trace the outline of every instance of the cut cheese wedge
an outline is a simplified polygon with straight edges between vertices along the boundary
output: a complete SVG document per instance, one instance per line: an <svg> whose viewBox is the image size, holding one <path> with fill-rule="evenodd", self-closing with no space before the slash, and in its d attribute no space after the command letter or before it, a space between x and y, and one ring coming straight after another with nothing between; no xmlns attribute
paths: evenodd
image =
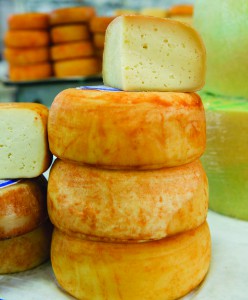
<svg viewBox="0 0 248 300"><path fill-rule="evenodd" d="M50 172L48 190L48 209L50 218L53 224L61 230L70 233L77 233L82 237L95 240L127 241L134 242L158 239L197 227L206 221L208 206L208 185L206 176L199 160L189 164L173 168L165 168L157 170L141 171L106 170L97 168L87 167L56 160Z"/></svg>
<svg viewBox="0 0 248 300"><path fill-rule="evenodd" d="M144 16L120 16L113 20L108 27L106 32L104 53L103 60L103 78L104 84L127 91L167 91L188 92L197 91L203 87L205 79L205 67L206 61L205 48L199 34L191 27L183 23L167 19Z"/></svg>
<svg viewBox="0 0 248 300"><path fill-rule="evenodd" d="M209 178L210 190L210 208L215 211L229 216L245 220L248 220L248 155L248 103L247 99L227 98L201 93L206 111L207 125L207 147L202 159L203 164Z"/></svg>
<svg viewBox="0 0 248 300"><path fill-rule="evenodd" d="M41 176L36 178L23 180L0 180L0 239L4 239L19 235L21 235L31 231L38 227L47 217L46 200L47 182L45 177Z"/></svg>
<svg viewBox="0 0 248 300"><path fill-rule="evenodd" d="M47 136L47 130L48 108L44 105L32 103L0 103L0 126L1 130L0 139L0 179L32 178L40 175L48 169L51 163L52 156L49 150Z"/></svg>
<svg viewBox="0 0 248 300"><path fill-rule="evenodd" d="M28 270L37 266L49 259L50 253L50 249L52 230L52 226L50 221L46 221L36 229L28 233L10 239L0 240L0 274L14 273L23 271Z"/></svg>
<svg viewBox="0 0 248 300"><path fill-rule="evenodd" d="M192 290L203 280L209 269L211 245L210 235L207 223L203 223L200 227L172 237L153 242L132 244L124 243L111 243L95 242L79 239L65 234L55 229L53 236L51 250L51 256L52 266L57 280L61 287L78 299L90 300L95 299L102 300L106 299L113 300L124 300L137 299L148 300L152 299L161 300L178 299Z"/></svg>
<svg viewBox="0 0 248 300"><path fill-rule="evenodd" d="M205 112L200 97L194 93L132 92L124 92L100 86L67 89L58 94L54 100L50 109L48 127L50 149L55 156L67 160L110 168L134 168L147 169L174 166L191 162L200 157L205 149L206 136L205 129Z"/></svg>

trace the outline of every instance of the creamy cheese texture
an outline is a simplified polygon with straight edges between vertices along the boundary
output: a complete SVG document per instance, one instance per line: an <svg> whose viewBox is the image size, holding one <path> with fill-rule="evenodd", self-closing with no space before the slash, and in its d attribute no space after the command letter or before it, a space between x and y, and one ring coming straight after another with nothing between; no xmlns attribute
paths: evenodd
<svg viewBox="0 0 248 300"><path fill-rule="evenodd" d="M207 145L206 150L201 159L209 180L210 197L209 202L210 209L229 216L241 219L248 220L248 154L248 102L246 99L228 98L201 93L201 95L206 112L207 134Z"/></svg>
<svg viewBox="0 0 248 300"><path fill-rule="evenodd" d="M111 22L106 31L104 55L103 58L103 84L129 91L164 91L191 92L201 89L204 84L205 76L205 48L199 34L191 27L183 23L167 19L144 16L119 16Z"/></svg>

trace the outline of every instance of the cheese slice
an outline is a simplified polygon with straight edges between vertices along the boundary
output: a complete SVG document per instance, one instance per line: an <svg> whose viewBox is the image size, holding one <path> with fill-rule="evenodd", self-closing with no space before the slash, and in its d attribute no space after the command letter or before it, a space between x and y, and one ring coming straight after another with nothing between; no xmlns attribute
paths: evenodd
<svg viewBox="0 0 248 300"><path fill-rule="evenodd" d="M47 130L48 108L43 105L34 103L0 103L0 126L1 130L0 139L0 179L17 178L32 178L40 175L48 169L52 160L52 156L49 150L47 136Z"/></svg>
<svg viewBox="0 0 248 300"><path fill-rule="evenodd" d="M31 231L38 227L47 218L46 199L47 182L43 175L33 179L13 180L0 180L0 239L4 239L23 234Z"/></svg>
<svg viewBox="0 0 248 300"><path fill-rule="evenodd" d="M129 91L166 91L189 92L195 91L201 89L204 84L205 78L205 65L206 61L205 52L205 48L199 34L191 27L183 23L167 19L144 16L120 16L113 20L108 27L106 32L104 53L103 60L103 78L104 84L124 90Z"/></svg>
<svg viewBox="0 0 248 300"><path fill-rule="evenodd" d="M201 93L206 112L207 126L207 147L202 159L203 164L208 176L210 192L210 209L229 216L241 219L248 220L248 155L248 101L245 99L231 98L227 98Z"/></svg>
<svg viewBox="0 0 248 300"><path fill-rule="evenodd" d="M57 229L54 230L51 249L51 258L53 270L56 278L61 287L78 299L90 300L95 299L128 300L133 299L148 300L152 299L161 300L178 299L192 290L203 280L209 268L211 245L210 235L207 223L205 223L197 228L175 236L152 242L131 244L125 243L109 243L88 241L64 234Z"/></svg>

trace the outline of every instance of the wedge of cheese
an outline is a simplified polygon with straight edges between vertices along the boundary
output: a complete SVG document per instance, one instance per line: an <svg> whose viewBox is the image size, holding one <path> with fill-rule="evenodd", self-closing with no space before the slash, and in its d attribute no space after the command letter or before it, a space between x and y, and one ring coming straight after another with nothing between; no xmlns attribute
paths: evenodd
<svg viewBox="0 0 248 300"><path fill-rule="evenodd" d="M41 104L29 103L0 103L0 126L1 130L0 139L0 179L32 178L40 175L49 168L52 158L48 145L47 130L48 108Z"/></svg>
<svg viewBox="0 0 248 300"><path fill-rule="evenodd" d="M144 16L120 16L113 20L108 27L106 32L104 56L103 57L103 78L104 84L127 91L164 91L191 92L201 89L204 84L205 78L205 66L206 62L205 49L200 36L193 28L183 23L167 19Z"/></svg>
<svg viewBox="0 0 248 300"><path fill-rule="evenodd" d="M67 235L55 229L53 236L51 250L51 256L52 266L57 280L61 287L78 299L90 300L95 299L128 300L133 299L148 300L152 299L161 300L178 299L192 290L203 280L209 268L211 247L210 235L207 223L205 223L197 228L175 236L152 242L131 244L125 243L109 243L88 241Z"/></svg>
<svg viewBox="0 0 248 300"><path fill-rule="evenodd" d="M206 112L207 126L207 147L202 159L203 164L208 176L210 191L210 209L229 216L241 219L248 220L248 155L248 102L246 99L226 98L201 93Z"/></svg>

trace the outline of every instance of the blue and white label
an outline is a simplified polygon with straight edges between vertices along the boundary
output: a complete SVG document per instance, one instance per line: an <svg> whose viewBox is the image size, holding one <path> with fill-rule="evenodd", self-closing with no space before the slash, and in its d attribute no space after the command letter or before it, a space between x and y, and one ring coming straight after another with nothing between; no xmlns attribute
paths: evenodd
<svg viewBox="0 0 248 300"><path fill-rule="evenodd" d="M97 85L99 86L81 86L76 88L76 89L85 90L95 90L102 91L115 92L122 91L122 90L115 88L102 85Z"/></svg>
<svg viewBox="0 0 248 300"><path fill-rule="evenodd" d="M21 180L18 179L16 180L0 180L0 189L3 188L4 188L17 183Z"/></svg>

